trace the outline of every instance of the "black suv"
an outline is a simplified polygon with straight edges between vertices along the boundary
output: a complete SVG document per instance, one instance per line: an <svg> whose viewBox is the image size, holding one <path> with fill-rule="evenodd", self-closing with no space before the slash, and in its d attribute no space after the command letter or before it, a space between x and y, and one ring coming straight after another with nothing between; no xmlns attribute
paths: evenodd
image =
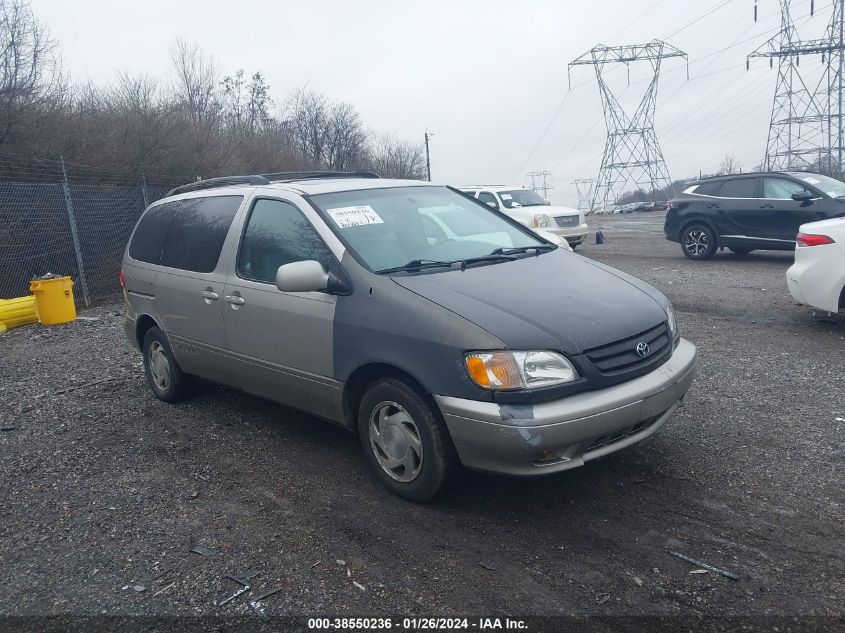
<svg viewBox="0 0 845 633"><path fill-rule="evenodd" d="M746 254L756 249L771 250L795 250L795 241L800 225L810 222L845 215L845 183L827 176L806 172L764 172L706 178L692 183L671 201L665 220L664 232L667 239L681 244L682 251L689 259L704 260L711 258L719 247L726 247L737 254Z"/></svg>

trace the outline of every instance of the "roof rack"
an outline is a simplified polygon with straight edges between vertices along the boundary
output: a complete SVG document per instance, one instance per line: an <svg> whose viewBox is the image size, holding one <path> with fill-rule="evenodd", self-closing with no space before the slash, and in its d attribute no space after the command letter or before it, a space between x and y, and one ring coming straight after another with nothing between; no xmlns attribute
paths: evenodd
<svg viewBox="0 0 845 633"><path fill-rule="evenodd" d="M329 178L380 178L380 175L371 171L357 171L353 172L335 171L303 171L301 172L282 172L266 174L261 174L261 176L273 182L287 182L305 180Z"/></svg>
<svg viewBox="0 0 845 633"><path fill-rule="evenodd" d="M380 178L380 174L370 171L345 172L339 171L304 171L300 172L284 172L254 175L217 177L190 183L176 187L167 193L167 197L174 195L200 190L244 184L255 185L267 185L273 182L289 182L305 180L328 178Z"/></svg>
<svg viewBox="0 0 845 633"><path fill-rule="evenodd" d="M191 183L176 187L168 192L166 197L179 194L195 191L241 184L260 185L266 185L271 183L266 177L258 175L250 175L248 176L231 176L212 178Z"/></svg>

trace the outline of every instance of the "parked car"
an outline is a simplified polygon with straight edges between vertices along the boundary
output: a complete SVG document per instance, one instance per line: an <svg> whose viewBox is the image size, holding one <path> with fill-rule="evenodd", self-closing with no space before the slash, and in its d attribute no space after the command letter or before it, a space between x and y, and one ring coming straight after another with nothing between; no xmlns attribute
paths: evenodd
<svg viewBox="0 0 845 633"><path fill-rule="evenodd" d="M672 200L665 219L664 232L667 239L680 243L683 252L689 259L704 260L711 258L718 248L726 247L738 255L745 255L757 249L768 250L793 250L800 225L845 214L845 183L823 175L806 172L763 172L707 178L690 184L683 192Z"/></svg>
<svg viewBox="0 0 845 633"><path fill-rule="evenodd" d="M837 218L802 225L796 239L795 263L787 270L786 276L789 289L792 296L799 304L811 306L834 314L845 307L845 219Z"/></svg>
<svg viewBox="0 0 845 633"><path fill-rule="evenodd" d="M355 431L374 476L393 493L418 502L432 498L463 467L515 475L540 475L572 468L645 439L667 422L694 379L696 347L680 337L670 303L662 293L638 279L550 244L520 223L455 189L426 182L382 179L355 174L315 173L221 178L180 186L144 211L129 241L120 274L127 306L126 335L141 350L148 383L157 398L172 403L186 396L193 376L213 381L295 407ZM432 209L448 209L454 237L431 239Z"/></svg>
<svg viewBox="0 0 845 633"><path fill-rule="evenodd" d="M493 185L479 185L462 187L461 190L493 208L501 211L529 228L545 230L566 239L573 249L583 242L588 232L588 227L583 212L572 208L553 206L532 190L516 187Z"/></svg>

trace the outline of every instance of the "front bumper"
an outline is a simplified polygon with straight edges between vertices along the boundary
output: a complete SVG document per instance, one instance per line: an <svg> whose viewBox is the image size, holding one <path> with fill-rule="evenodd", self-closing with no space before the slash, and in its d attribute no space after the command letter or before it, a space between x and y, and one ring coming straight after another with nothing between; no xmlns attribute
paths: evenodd
<svg viewBox="0 0 845 633"><path fill-rule="evenodd" d="M571 244L575 244L577 245L583 242L588 232L588 226L585 222L579 225L570 227L560 227L553 225L550 227L544 227L543 230L547 231L567 240Z"/></svg>
<svg viewBox="0 0 845 633"><path fill-rule="evenodd" d="M435 396L463 465L470 469L516 475L536 475L556 472L580 466L588 461L619 450L644 439L652 434L668 420L691 385L696 370L696 347L682 338L671 358L652 372L624 383L600 390L580 393L563 399L534 405L511 405L483 402L443 396ZM539 462L538 457L541 452L545 453Z"/></svg>

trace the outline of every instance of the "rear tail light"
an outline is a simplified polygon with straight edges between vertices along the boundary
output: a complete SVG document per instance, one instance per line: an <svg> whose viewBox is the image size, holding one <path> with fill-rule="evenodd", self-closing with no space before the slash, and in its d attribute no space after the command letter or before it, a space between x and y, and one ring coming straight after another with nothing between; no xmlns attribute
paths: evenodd
<svg viewBox="0 0 845 633"><path fill-rule="evenodd" d="M815 246L835 243L835 240L828 236L824 235L799 233L796 238L797 244L799 247L808 246Z"/></svg>
<svg viewBox="0 0 845 633"><path fill-rule="evenodd" d="M125 289L125 275L123 269L121 268L119 272L118 279L121 287Z"/></svg>

